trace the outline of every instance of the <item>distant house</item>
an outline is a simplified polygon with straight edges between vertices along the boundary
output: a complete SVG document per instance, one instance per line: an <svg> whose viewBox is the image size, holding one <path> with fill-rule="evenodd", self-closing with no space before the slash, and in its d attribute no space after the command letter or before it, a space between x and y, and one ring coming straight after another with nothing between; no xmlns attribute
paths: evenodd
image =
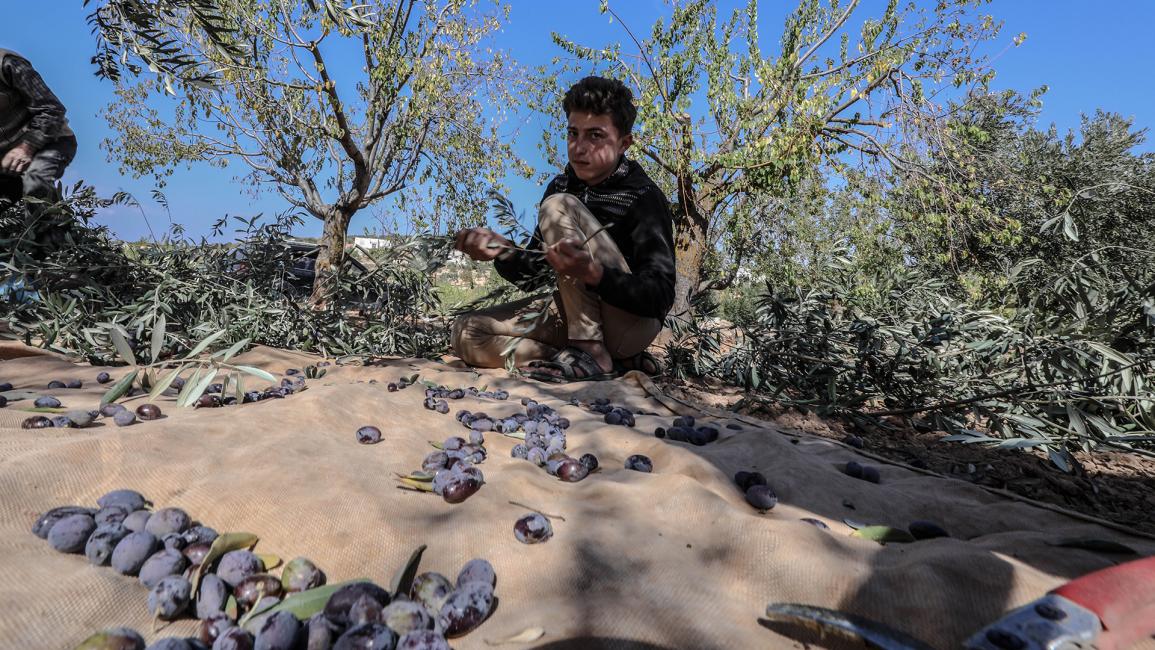
<svg viewBox="0 0 1155 650"><path fill-rule="evenodd" d="M352 246L357 247L367 250L382 248L391 248L395 242L388 238L381 237L355 236L352 239Z"/></svg>

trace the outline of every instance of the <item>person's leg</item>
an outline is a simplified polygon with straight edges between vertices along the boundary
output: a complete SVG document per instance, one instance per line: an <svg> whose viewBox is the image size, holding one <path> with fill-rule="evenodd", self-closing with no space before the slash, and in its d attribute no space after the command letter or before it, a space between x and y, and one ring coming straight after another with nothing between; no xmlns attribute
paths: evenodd
<svg viewBox="0 0 1155 650"><path fill-rule="evenodd" d="M465 362L475 367L498 368L506 365L506 351L513 344L513 364L516 368L531 361L551 358L566 342L566 330L553 301L548 297L536 298L532 297L459 316L452 326L451 341L455 353Z"/></svg>
<svg viewBox="0 0 1155 650"><path fill-rule="evenodd" d="M559 277L560 306L565 323L568 343L585 351L594 357L603 371L611 371L614 360L632 357L645 349L661 329L661 322L657 319L641 317L603 303L600 297L574 278ZM597 231L603 226L575 196L561 193L549 197L543 202L539 211L539 225L545 245L549 245L567 237L584 242L590 234L598 232L585 244L591 255L604 266L629 271L629 265L606 230Z"/></svg>

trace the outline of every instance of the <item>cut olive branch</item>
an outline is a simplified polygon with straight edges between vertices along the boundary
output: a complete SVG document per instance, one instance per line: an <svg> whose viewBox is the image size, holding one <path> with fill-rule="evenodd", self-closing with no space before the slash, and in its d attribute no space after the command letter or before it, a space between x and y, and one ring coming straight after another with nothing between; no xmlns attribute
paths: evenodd
<svg viewBox="0 0 1155 650"><path fill-rule="evenodd" d="M546 251L524 248L509 244L503 244L496 242L489 242L485 247L490 250L497 249L501 249L522 252L538 256L544 256ZM579 248L583 247L596 236L608 228L613 226L615 222L608 222L597 229L578 244Z"/></svg>

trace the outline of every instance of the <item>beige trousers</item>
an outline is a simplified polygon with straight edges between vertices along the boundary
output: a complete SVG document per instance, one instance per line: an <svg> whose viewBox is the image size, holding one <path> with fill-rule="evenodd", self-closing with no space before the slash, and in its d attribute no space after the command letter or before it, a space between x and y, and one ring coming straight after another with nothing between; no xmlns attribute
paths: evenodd
<svg viewBox="0 0 1155 650"><path fill-rule="evenodd" d="M462 315L455 320L452 329L452 343L455 354L474 367L503 367L510 355L514 366L521 366L533 360L550 358L571 340L602 340L614 359L629 358L645 350L661 330L662 322L657 319L638 316L602 302L599 296L573 277L559 276L558 287L552 296L533 297ZM582 242L602 225L576 197L562 192L544 199L540 207L538 225L546 247L567 237ZM585 245L591 255L603 265L629 272L628 264L607 232L601 231Z"/></svg>

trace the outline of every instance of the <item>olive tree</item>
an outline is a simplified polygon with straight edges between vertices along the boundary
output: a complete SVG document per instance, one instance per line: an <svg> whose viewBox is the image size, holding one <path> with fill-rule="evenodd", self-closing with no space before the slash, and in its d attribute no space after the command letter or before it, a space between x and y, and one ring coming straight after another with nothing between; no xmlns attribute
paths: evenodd
<svg viewBox="0 0 1155 650"><path fill-rule="evenodd" d="M755 236L774 211L762 209L769 197L787 197L789 189L819 169L838 172L857 165L881 164L918 174L914 156L904 156L897 145L905 132L938 120L936 96L945 89L962 89L983 83L992 77L977 46L997 35L1000 25L979 10L990 0L942 0L924 3L870 3L878 9L868 15L860 0L801 0L787 16L776 48L767 52L760 32L759 3L754 0L720 21L715 3L708 0L676 0L668 20L660 19L641 38L623 26L632 45L586 46L555 33L554 40L570 57L544 77L559 80L542 97L560 92L560 80L592 65L606 74L623 78L635 89L640 125L634 139L642 161L673 200L678 278L674 313L684 312L694 292L728 285L745 257L756 253ZM603 1L602 10L617 18L608 2Z"/></svg>
<svg viewBox="0 0 1155 650"><path fill-rule="evenodd" d="M432 223L454 224L485 212L485 192L513 166L522 166L499 132L503 108L517 87L509 79L512 62L486 44L507 18L508 9L495 2L481 5L475 0L182 0L159 3L107 0L90 17L99 36L96 63L103 75L115 81L117 99L104 113L117 135L104 144L111 158L137 176L151 173L161 180L179 164L203 162L218 166L241 165L244 180L251 188L270 190L324 223L312 302L323 305L344 257L345 235L354 214L389 197L398 208Z"/></svg>

